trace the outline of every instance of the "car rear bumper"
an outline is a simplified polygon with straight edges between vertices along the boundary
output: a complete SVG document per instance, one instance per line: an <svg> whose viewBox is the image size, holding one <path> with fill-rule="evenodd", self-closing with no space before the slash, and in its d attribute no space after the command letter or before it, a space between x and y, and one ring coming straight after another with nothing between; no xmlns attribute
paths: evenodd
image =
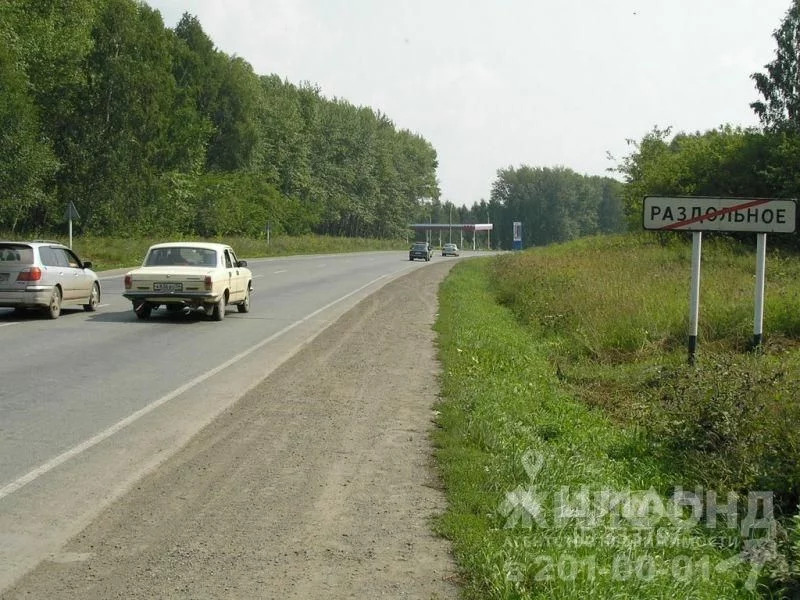
<svg viewBox="0 0 800 600"><path fill-rule="evenodd" d="M27 288L16 290L0 290L0 307L18 307L22 308L35 307L47 307L49 303L53 288L50 286L28 286Z"/></svg>
<svg viewBox="0 0 800 600"><path fill-rule="evenodd" d="M205 304L210 304L218 302L221 296L219 293L215 294L211 292L182 292L171 294L168 293L155 295L151 292L124 292L123 296L134 303L139 302L147 302L153 304L181 304L189 306L199 306Z"/></svg>

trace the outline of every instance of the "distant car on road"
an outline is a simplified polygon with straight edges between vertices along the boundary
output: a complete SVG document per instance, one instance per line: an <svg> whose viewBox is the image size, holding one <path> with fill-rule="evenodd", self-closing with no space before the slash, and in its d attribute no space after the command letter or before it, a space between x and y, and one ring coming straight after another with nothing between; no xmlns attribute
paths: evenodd
<svg viewBox="0 0 800 600"><path fill-rule="evenodd" d="M459 256L459 250L456 244L452 243L445 243L442 248L442 256Z"/></svg>
<svg viewBox="0 0 800 600"><path fill-rule="evenodd" d="M153 245L149 248L141 268L131 271L125 275L123 296L132 301L134 311L139 319L148 319L153 311L164 305L169 312L177 312L186 308L202 310L216 321L223 320L227 305L234 304L241 313L249 313L252 288L252 276L246 261L238 259L230 246L224 244L195 242L172 242Z"/></svg>
<svg viewBox="0 0 800 600"><path fill-rule="evenodd" d="M415 242L412 246L409 252L409 260L422 259L429 262L432 257L433 253L430 244L423 242Z"/></svg>
<svg viewBox="0 0 800 600"><path fill-rule="evenodd" d="M101 291L100 284L91 262L81 260L78 255L65 245L51 241L0 241L0 307L13 307L19 314L31 308L39 309L52 320L58 318L64 305L80 305L87 311L95 311L100 303Z"/></svg>

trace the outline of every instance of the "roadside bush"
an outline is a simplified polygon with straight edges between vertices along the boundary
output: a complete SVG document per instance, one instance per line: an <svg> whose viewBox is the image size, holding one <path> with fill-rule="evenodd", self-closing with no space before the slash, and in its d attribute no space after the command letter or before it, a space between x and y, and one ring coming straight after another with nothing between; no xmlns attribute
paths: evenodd
<svg viewBox="0 0 800 600"><path fill-rule="evenodd" d="M722 355L708 358L696 367L664 368L657 374L651 384L640 392L639 405L648 407L643 424L655 446L660 447L668 459L679 463L687 474L706 487L717 489L773 491L779 507L788 512L794 509L800 498L800 468L796 460L800 446L800 433L794 425L800 418L800 405L795 398L794 390L800 382L780 364L765 366L755 357L734 357Z"/></svg>

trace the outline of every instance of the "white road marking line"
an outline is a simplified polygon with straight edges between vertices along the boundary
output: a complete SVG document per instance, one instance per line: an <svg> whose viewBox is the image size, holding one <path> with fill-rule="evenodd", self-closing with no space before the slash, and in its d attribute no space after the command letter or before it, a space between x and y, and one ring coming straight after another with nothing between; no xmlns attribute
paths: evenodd
<svg viewBox="0 0 800 600"><path fill-rule="evenodd" d="M10 322L12 323L8 323L0 324L0 327L3 327L15 325L20 324L17 322Z"/></svg>
<svg viewBox="0 0 800 600"><path fill-rule="evenodd" d="M105 303L103 304L98 304L97 308L101 308L111 306L111 304Z"/></svg>
<svg viewBox="0 0 800 600"><path fill-rule="evenodd" d="M288 272L287 268L282 270L280 270L274 271L274 274L278 274L286 272Z"/></svg>
<svg viewBox="0 0 800 600"><path fill-rule="evenodd" d="M75 446L46 462L22 476L0 488L0 500L11 494L62 464L105 440L154 410L232 365L296 327L311 319L331 307L363 290L389 275L381 275L360 287L323 306L304 317L287 326L214 368L186 383L128 416L94 436Z"/></svg>

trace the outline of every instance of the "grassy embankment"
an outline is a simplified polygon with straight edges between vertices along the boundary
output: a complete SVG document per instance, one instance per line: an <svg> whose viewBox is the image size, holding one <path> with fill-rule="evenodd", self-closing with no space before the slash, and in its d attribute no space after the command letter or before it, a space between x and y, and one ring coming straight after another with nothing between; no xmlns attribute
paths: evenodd
<svg viewBox="0 0 800 600"><path fill-rule="evenodd" d="M384 240L306 235L293 237L287 236L273 236L268 244L266 238L256 239L251 238L229 237L218 239L184 238L196 241L223 242L231 245L240 257L247 258L294 255L386 250L401 250L409 248L404 240ZM92 261L94 270L99 271L133 266L141 264L147 249L151 244L168 241L177 241L183 238L128 238L81 236L73 236L73 248L83 259ZM36 239L46 239L68 244L68 236L60 235L38 235ZM0 235L0 239L31 239L18 236Z"/></svg>
<svg viewBox="0 0 800 600"><path fill-rule="evenodd" d="M450 507L438 526L451 541L463 574L466 598L714 598L787 597L796 589L798 534L791 521L800 495L799 418L800 261L795 257L768 256L764 352L747 352L753 329L754 251L725 242L706 242L703 261L699 351L695 368L687 366L686 344L691 247L676 238L664 247L652 236L591 239L458 265L441 287L438 324L443 395L435 440ZM759 491L773 493L775 521L767 528L741 526L747 511L747 493ZM678 516L667 513L679 488L700 494L683 500L700 510L697 521L685 505ZM738 492L738 516L723 515L729 492ZM713 506L721 508L716 521L708 518Z"/></svg>

